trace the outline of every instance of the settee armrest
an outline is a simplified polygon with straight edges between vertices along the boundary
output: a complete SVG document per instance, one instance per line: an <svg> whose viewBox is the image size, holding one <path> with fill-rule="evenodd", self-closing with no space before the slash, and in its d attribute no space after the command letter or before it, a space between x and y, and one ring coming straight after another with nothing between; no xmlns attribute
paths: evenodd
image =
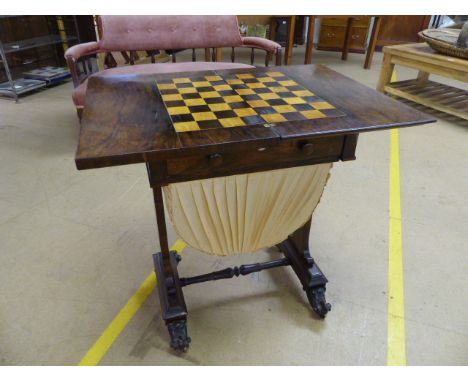
<svg viewBox="0 0 468 382"><path fill-rule="evenodd" d="M88 56L99 52L100 51L98 42L89 42L85 43L79 44L73 46L66 50L64 55L72 77L73 83L75 87L79 86L89 75L90 73L80 71L78 64L79 60ZM83 66L85 67L87 63L83 62Z"/></svg>
<svg viewBox="0 0 468 382"><path fill-rule="evenodd" d="M267 38L255 37L242 37L242 40L243 46L262 49L268 52L275 54L281 49L281 45L271 40L265 39Z"/></svg>
<svg viewBox="0 0 468 382"><path fill-rule="evenodd" d="M263 50L267 52L266 65L269 59L268 57L275 53L276 57L276 65L281 65L282 61L283 50L280 44L268 39L259 37L242 37L242 41L243 47L254 48Z"/></svg>
<svg viewBox="0 0 468 382"><path fill-rule="evenodd" d="M99 50L99 44L100 43L92 41L94 42L89 42L75 45L67 49L65 53L65 57L66 59L70 59L70 58L76 61L82 57L92 54L97 53Z"/></svg>

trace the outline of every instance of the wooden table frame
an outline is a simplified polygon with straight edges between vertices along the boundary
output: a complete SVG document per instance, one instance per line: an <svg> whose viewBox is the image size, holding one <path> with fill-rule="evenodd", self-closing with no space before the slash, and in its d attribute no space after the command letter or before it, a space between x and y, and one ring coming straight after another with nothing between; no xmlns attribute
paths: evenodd
<svg viewBox="0 0 468 382"><path fill-rule="evenodd" d="M325 299L326 284L328 281L310 254L308 241L310 232L311 220L293 233L285 241L278 243L277 248L283 253L285 257L267 262L243 265L239 267L227 268L219 271L187 278L180 278L177 269L178 264L182 258L177 252L169 250L162 192L161 185L152 184L160 246L160 252L153 255L153 259L158 283L158 288L162 313L162 317L166 324L170 337L170 342L172 349L180 351L187 351L192 339L188 336L187 327L187 319L188 315L182 288L189 285L204 282L243 276L251 273L283 266L291 266L299 279L306 294L312 309L323 319L332 307ZM148 167L148 175L150 179L159 174L158 169L154 170L150 161Z"/></svg>
<svg viewBox="0 0 468 382"><path fill-rule="evenodd" d="M449 114L468 120L468 91L429 80L430 74L435 74L467 83L468 79L468 61L458 58L437 53L425 43L416 43L383 47L384 56L377 90L400 97ZM394 82L390 82L395 65L402 65L419 71L416 79Z"/></svg>
<svg viewBox="0 0 468 382"><path fill-rule="evenodd" d="M377 41L377 37L380 30L382 20L382 16L373 16L374 22L371 31L371 35L365 58L364 69L370 69ZM285 51L284 60L285 65L290 65L292 62L292 53L294 44L295 26L295 16L281 16L288 19L288 28ZM306 50L304 60L305 65L312 63L312 55L314 39L315 23L317 18L326 17L329 16L315 16L309 15L309 24L306 43ZM352 16L332 16L335 17L347 17L347 23L344 44L342 50L342 60L347 60L351 38L351 32L354 19ZM276 26L277 18L272 17L272 21L270 24L270 39L275 41L276 33Z"/></svg>
<svg viewBox="0 0 468 382"><path fill-rule="evenodd" d="M86 169L145 162L153 194L159 237L160 251L153 256L163 317L171 338L171 346L177 350L187 350L191 340L187 332L187 310L182 288L195 283L232 277L281 266L291 266L300 281L312 308L322 318L331 309L325 298L326 278L310 255L308 240L310 231L310 221L276 245L285 257L264 263L245 265L194 277L180 278L176 268L181 256L169 250L162 187L171 183L332 162L354 160L358 136L362 132L423 124L435 121L426 115L322 66L301 66L274 68L239 69L206 72L211 75L275 71L279 70L343 111L346 115L341 117L258 125L248 127L211 129L176 133L161 98L155 80L171 78L175 74L168 74L127 77L90 77L75 161L78 169ZM176 73L177 76L190 76L195 73Z"/></svg>

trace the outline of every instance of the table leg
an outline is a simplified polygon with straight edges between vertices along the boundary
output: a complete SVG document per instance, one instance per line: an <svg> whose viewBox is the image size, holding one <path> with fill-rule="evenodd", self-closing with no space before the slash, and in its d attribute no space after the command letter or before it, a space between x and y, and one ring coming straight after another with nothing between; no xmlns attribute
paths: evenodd
<svg viewBox="0 0 468 382"><path fill-rule="evenodd" d="M311 64L312 60L312 54L314 38L315 25L316 17L314 16L309 16L309 21L307 37L306 48L304 64L307 65L307 64Z"/></svg>
<svg viewBox="0 0 468 382"><path fill-rule="evenodd" d="M394 69L394 65L396 65L391 62L391 54L384 51L384 55L381 67L381 70L379 80L377 86L377 90L381 92L385 92L384 91L385 86L389 84L391 81L392 74Z"/></svg>
<svg viewBox="0 0 468 382"><path fill-rule="evenodd" d="M328 281L311 256L309 249L309 237L311 221L309 220L305 225L297 230L284 241L277 246L291 262L291 266L298 277L301 283L313 310L323 319L331 308L330 304L326 302L325 298L326 284Z"/></svg>
<svg viewBox="0 0 468 382"><path fill-rule="evenodd" d="M292 62L292 52L294 43L295 27L296 17L294 16L290 16L289 18L286 45L285 65L290 65Z"/></svg>
<svg viewBox="0 0 468 382"><path fill-rule="evenodd" d="M382 19L379 15L374 17L374 22L373 27L371 32L371 36L368 48L367 49L365 61L364 66L365 69L370 69L377 41L377 37L379 33Z"/></svg>
<svg viewBox="0 0 468 382"><path fill-rule="evenodd" d="M341 59L343 60L347 60L348 53L351 40L352 30L352 24L354 20L354 18L353 17L349 17L347 21L344 43L342 51L342 55Z"/></svg>
<svg viewBox="0 0 468 382"><path fill-rule="evenodd" d="M417 83L420 85L425 85L428 81L430 73L422 71L419 71L418 74L417 79Z"/></svg>
<svg viewBox="0 0 468 382"><path fill-rule="evenodd" d="M161 252L157 253L153 255L155 270L158 282L158 288L163 319L164 319L170 335L172 348L179 351L186 351L190 344L191 340L187 333L187 310L177 270L177 265L181 258L175 251L169 251L166 225L165 220L162 190L160 186L153 186L153 192Z"/></svg>

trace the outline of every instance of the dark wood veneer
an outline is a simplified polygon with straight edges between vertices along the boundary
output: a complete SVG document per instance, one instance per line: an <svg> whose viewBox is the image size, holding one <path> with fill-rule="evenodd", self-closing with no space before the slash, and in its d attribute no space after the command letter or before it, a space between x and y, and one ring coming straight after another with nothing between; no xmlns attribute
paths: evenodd
<svg viewBox="0 0 468 382"><path fill-rule="evenodd" d="M200 130L177 134L173 129L168 115L160 99L155 82L156 78L166 78L168 74L155 76L132 76L92 77L89 81L86 102L82 121L79 146L76 155L77 169L83 169L110 166L189 156L196 154L211 154L220 150L237 151L278 140L335 135L346 135L375 130L408 126L433 122L433 118L320 65L306 65L281 67L281 71L345 112L346 116L342 117L280 123L263 126ZM274 68L245 69L239 72L279 70ZM216 73L234 72L234 69Z"/></svg>

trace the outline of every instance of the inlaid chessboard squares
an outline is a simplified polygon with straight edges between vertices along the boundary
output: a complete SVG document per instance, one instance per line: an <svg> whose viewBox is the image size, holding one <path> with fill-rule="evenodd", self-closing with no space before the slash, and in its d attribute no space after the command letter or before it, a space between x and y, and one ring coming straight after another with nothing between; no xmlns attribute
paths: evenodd
<svg viewBox="0 0 468 382"><path fill-rule="evenodd" d="M217 128L224 128L276 123L324 118L340 117L346 115L331 104L305 88L279 71L261 73L242 73L223 75L210 75L194 77L181 77L162 80L158 80L157 84L164 103L170 116L175 130L179 133L189 131Z"/></svg>

